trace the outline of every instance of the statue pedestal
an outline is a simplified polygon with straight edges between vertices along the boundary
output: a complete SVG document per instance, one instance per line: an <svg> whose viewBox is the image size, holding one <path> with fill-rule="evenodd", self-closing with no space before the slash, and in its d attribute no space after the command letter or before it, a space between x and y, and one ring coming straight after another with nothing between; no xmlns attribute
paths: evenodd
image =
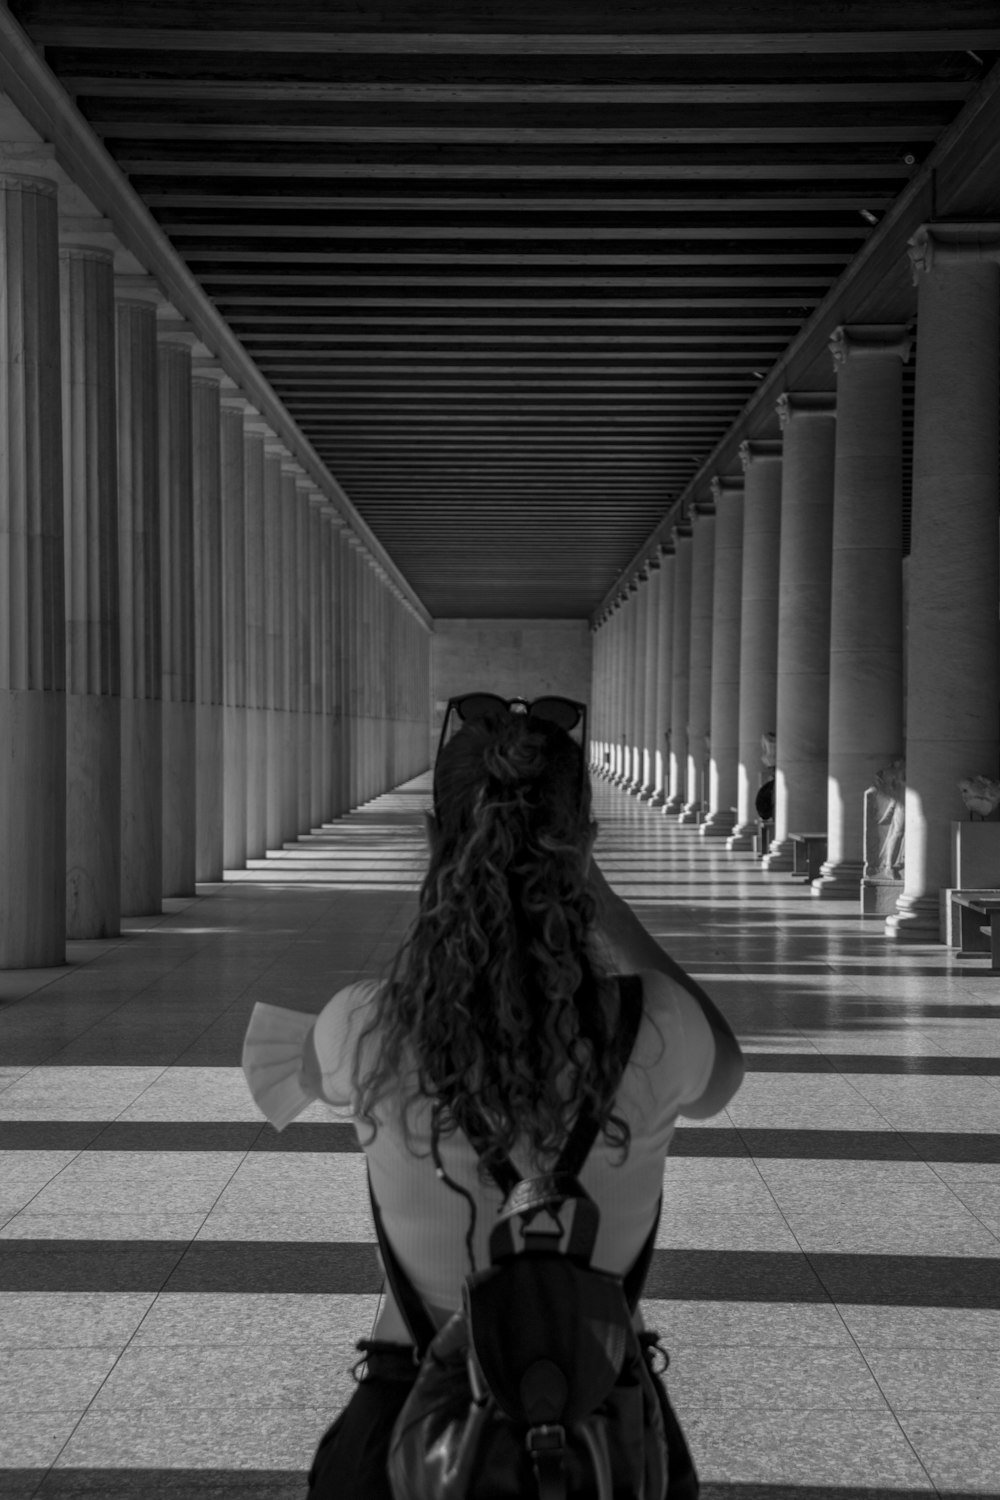
<svg viewBox="0 0 1000 1500"><path fill-rule="evenodd" d="M952 873L951 885L954 889L1000 889L1000 822L988 821L953 821L951 825Z"/></svg>
<svg viewBox="0 0 1000 1500"><path fill-rule="evenodd" d="M878 917L883 918L896 912L897 898L903 893L904 881L890 877L869 876L862 879L860 888L861 896L861 917Z"/></svg>

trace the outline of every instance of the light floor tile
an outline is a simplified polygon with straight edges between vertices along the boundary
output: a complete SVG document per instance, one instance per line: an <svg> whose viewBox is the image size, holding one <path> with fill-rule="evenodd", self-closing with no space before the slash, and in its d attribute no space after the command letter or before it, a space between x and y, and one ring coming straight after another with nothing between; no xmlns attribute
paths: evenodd
<svg viewBox="0 0 1000 1500"><path fill-rule="evenodd" d="M155 1300L136 1335L134 1346L185 1344L256 1346L290 1344L302 1351L310 1349L352 1349L358 1338L369 1336L381 1298L371 1295L161 1293Z"/></svg>
<svg viewBox="0 0 1000 1500"><path fill-rule="evenodd" d="M94 1401L93 1412L121 1411L144 1407L226 1408L236 1406L242 1409L307 1406L314 1404L318 1395L340 1385L358 1357L352 1346L366 1331L365 1321L355 1322L355 1339L344 1338L343 1347L298 1349L286 1342L270 1345L255 1342L242 1358L234 1359L232 1344L209 1346L204 1343L131 1346L122 1354Z"/></svg>
<svg viewBox="0 0 1000 1500"><path fill-rule="evenodd" d="M0 1094L0 1120L30 1119L114 1119L136 1099L164 1072L162 1067L61 1067L39 1066L33 1068Z"/></svg>
<svg viewBox="0 0 1000 1500"><path fill-rule="evenodd" d="M108 1347L116 1350L124 1347L154 1303L154 1293L0 1292L0 1346L26 1348Z"/></svg>
<svg viewBox="0 0 1000 1500"><path fill-rule="evenodd" d="M0 1468L33 1468L39 1470L39 1481L42 1472L51 1466L81 1420L81 1412L75 1409L61 1411L47 1410L32 1412L16 1408L0 1409Z"/></svg>
<svg viewBox="0 0 1000 1500"><path fill-rule="evenodd" d="M0 1171L0 1214L14 1214L29 1203L73 1160L77 1153L71 1150L49 1150L33 1151L12 1150L3 1153Z"/></svg>
<svg viewBox="0 0 1000 1500"><path fill-rule="evenodd" d="M733 1348L832 1347L853 1350L856 1343L834 1304L731 1302L642 1299L645 1326L661 1331L663 1345L670 1351L708 1346Z"/></svg>
<svg viewBox="0 0 1000 1500"><path fill-rule="evenodd" d="M715 1483L743 1486L755 1484L812 1487L829 1487L835 1492L854 1485L861 1491L900 1488L934 1493L930 1478L890 1412L825 1411L754 1413L752 1420L734 1422L732 1411L688 1410L680 1398L676 1403L703 1485Z"/></svg>
<svg viewBox="0 0 1000 1500"><path fill-rule="evenodd" d="M86 1409L109 1374L118 1356L118 1351L107 1347L58 1347L42 1348L33 1345L25 1348L5 1347L0 1356L0 1409L7 1411L39 1412L77 1410L80 1414Z"/></svg>
<svg viewBox="0 0 1000 1500"><path fill-rule="evenodd" d="M205 1152L89 1151L81 1153L57 1178L33 1199L33 1209L40 1213L84 1213L95 1210L111 1214L146 1214L153 1208L157 1214L209 1212L241 1163L239 1152Z"/></svg>
<svg viewBox="0 0 1000 1500"><path fill-rule="evenodd" d="M124 1241L175 1240L188 1242L194 1239L204 1223L205 1215L176 1213L172 1215L121 1212L117 1213L59 1213L39 1212L30 1207L8 1220L0 1229L0 1240L44 1240L77 1241L105 1240Z"/></svg>
<svg viewBox="0 0 1000 1500"><path fill-rule="evenodd" d="M960 1413L985 1409L991 1406L997 1411L1000 1400L1000 1349L967 1348L921 1349L898 1348L867 1348L865 1356L875 1378L894 1410L912 1412L919 1409Z"/></svg>
<svg viewBox="0 0 1000 1500"><path fill-rule="evenodd" d="M967 1211L924 1208L912 1213L882 1212L876 1202L865 1206L841 1204L817 1209L808 1214L787 1213L788 1226L805 1253L950 1256L1000 1256L1000 1240ZM997 1274L1000 1279L1000 1262L998 1258Z"/></svg>
<svg viewBox="0 0 1000 1500"><path fill-rule="evenodd" d="M349 1396L348 1383L327 1384L320 1397L316 1392L309 1407L184 1408L182 1422L169 1422L157 1406L86 1413L58 1458L56 1468L153 1468L249 1470L258 1469L304 1471L308 1468L322 1433Z"/></svg>
<svg viewBox="0 0 1000 1500"><path fill-rule="evenodd" d="M837 1309L862 1351L898 1348L905 1350L978 1349L1000 1351L1000 1310L990 1309L915 1307L890 1307L838 1304Z"/></svg>
<svg viewBox="0 0 1000 1500"><path fill-rule="evenodd" d="M365 1159L361 1152L331 1153L285 1153L253 1152L245 1158L219 1197L215 1207L218 1213L260 1214L291 1219L306 1204L310 1216L327 1215L330 1224L341 1220L346 1231L352 1225L358 1238L371 1240L373 1229L368 1201ZM354 1234L331 1232L329 1238L354 1238Z"/></svg>
<svg viewBox="0 0 1000 1500"><path fill-rule="evenodd" d="M897 1414L903 1430L940 1493L980 1494L995 1500L1000 1472L1000 1432L994 1399L988 1408L977 1413L964 1411L957 1422L954 1411L903 1410Z"/></svg>
<svg viewBox="0 0 1000 1500"><path fill-rule="evenodd" d="M957 1195L969 1209L994 1235L1000 1235L1000 1172L997 1182L974 1181L958 1185L955 1189Z"/></svg>
<svg viewBox="0 0 1000 1500"><path fill-rule="evenodd" d="M691 1249L747 1251L773 1251L795 1253L799 1248L794 1235L782 1215L774 1208L768 1213L727 1214L691 1209L674 1212L671 1205L662 1215L656 1239L657 1249Z"/></svg>
<svg viewBox="0 0 1000 1500"><path fill-rule="evenodd" d="M345 1205L331 1212L317 1212L306 1206L283 1214L273 1214L250 1208L213 1212L199 1225L196 1235L198 1242L215 1241L313 1243L332 1241L351 1243L370 1243L374 1234L370 1211L365 1201L350 1205Z"/></svg>
<svg viewBox="0 0 1000 1500"><path fill-rule="evenodd" d="M887 1402L864 1358L855 1347L816 1347L796 1348L787 1344L777 1347L763 1346L749 1347L702 1346L683 1348L671 1359L669 1383L686 1409L719 1410L729 1408L732 1413L747 1413L746 1425L752 1425L758 1413L861 1410L889 1412Z"/></svg>

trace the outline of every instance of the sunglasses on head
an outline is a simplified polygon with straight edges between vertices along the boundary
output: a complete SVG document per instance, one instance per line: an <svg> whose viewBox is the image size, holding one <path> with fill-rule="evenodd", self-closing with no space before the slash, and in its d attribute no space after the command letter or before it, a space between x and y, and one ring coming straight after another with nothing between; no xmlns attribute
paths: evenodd
<svg viewBox="0 0 1000 1500"><path fill-rule="evenodd" d="M520 697L506 699L494 693L478 692L450 698L447 705L438 748L438 754L461 725L505 714L525 716L529 715L553 724L571 733L579 726L581 731L581 747L586 746L586 704L558 696L545 696L531 701Z"/></svg>

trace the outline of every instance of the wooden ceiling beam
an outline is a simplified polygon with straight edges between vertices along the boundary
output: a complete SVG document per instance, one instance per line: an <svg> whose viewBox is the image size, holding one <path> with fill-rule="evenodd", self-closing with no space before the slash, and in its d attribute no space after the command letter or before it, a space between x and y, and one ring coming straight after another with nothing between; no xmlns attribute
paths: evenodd
<svg viewBox="0 0 1000 1500"><path fill-rule="evenodd" d="M663 29L530 31L527 17L520 18L524 29L512 32L455 30L393 30L380 15L381 29L355 30L337 24L344 19L332 9L324 15L324 29L195 28L182 26L115 25L123 7L114 4L102 22L99 4L89 5L84 23L49 23L32 15L34 7L22 4L18 9L36 44L45 47L84 47L111 50L181 51L289 54L417 54L423 56L497 55L526 56L679 55L745 57L784 54L851 54L1000 50L1000 26L878 27L867 29L730 30L672 31L675 18L661 6ZM466 19L459 8L455 19Z"/></svg>
<svg viewBox="0 0 1000 1500"><path fill-rule="evenodd" d="M207 191L146 188L142 195L150 209L162 209L267 210L278 214L301 208L317 211L399 213L415 211L521 214L540 210L590 215L605 213L637 215L698 212L708 214L765 213L843 213L856 211L859 205L872 210L889 207L893 194L881 187L869 188L860 183L847 193L839 184L827 191L805 182L797 194L766 191L753 195L718 195L718 189L698 195L692 193L624 196L600 193L596 185L585 193L555 194L550 185L536 195L527 195L521 187L506 195L470 191L466 194L430 192L423 196L401 191L374 191L365 195L342 193L331 187L324 192L289 193L277 176L268 192L244 193L223 190L222 182ZM166 228L167 215L160 222Z"/></svg>
<svg viewBox="0 0 1000 1500"><path fill-rule="evenodd" d="M350 151L329 148L304 155L269 150L264 169L259 149L243 151L238 141L230 143L232 150L224 154L195 141L169 143L172 154L157 156L155 143L140 150L136 142L113 137L109 142L122 169L134 178L161 176L233 180L243 177L260 178L263 169L291 178L374 182L404 175L416 180L446 179L490 183L500 180L537 181L543 184L588 181L652 183L717 181L766 182L838 180L908 179L914 168L896 142L881 147L857 145L849 152L833 144L811 147L804 154L787 145L779 158L775 150L745 148L745 160L730 150L671 152L668 160L660 153L637 158L634 150L574 151L572 159L556 152L492 152L489 160L470 159L470 153L440 146L423 161L415 150L408 162L403 152ZM187 146L187 154L179 154L177 147Z"/></svg>
<svg viewBox="0 0 1000 1500"><path fill-rule="evenodd" d="M412 144L490 147L521 144L553 147L608 146L779 145L829 143L842 148L850 143L932 143L940 133L944 120L856 125L836 121L826 124L788 124L603 126L598 124L562 127L534 125L485 126L457 123L449 127L410 121L378 125L336 124L228 122L177 119L171 110L169 119L156 120L121 117L106 109L90 121L99 134L133 141L152 140L213 142L321 144Z"/></svg>

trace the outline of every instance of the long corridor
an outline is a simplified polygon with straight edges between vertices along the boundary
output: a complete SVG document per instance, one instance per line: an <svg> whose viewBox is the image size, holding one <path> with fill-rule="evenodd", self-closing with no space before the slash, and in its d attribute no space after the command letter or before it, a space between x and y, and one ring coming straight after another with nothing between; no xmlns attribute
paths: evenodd
<svg viewBox="0 0 1000 1500"><path fill-rule="evenodd" d="M70 968L0 973L0 1339L0 1497L300 1499L314 1443L350 1390L354 1342L370 1330L381 1293L362 1165L352 1130L317 1105L279 1136L256 1115L239 1066L242 1035L255 1000L316 1012L337 987L387 960L407 925L422 864L427 778L420 778L187 901L166 902L163 918L126 920L121 941L70 944ZM705 985L731 1018L749 1056L746 1083L724 1116L679 1129L666 1172L664 1219L647 1291L647 1317L672 1353L669 1385L703 1477L703 1500L839 1500L1000 1494L1000 980L938 946L889 946L882 926L734 853L598 782L599 862L667 949Z"/></svg>

